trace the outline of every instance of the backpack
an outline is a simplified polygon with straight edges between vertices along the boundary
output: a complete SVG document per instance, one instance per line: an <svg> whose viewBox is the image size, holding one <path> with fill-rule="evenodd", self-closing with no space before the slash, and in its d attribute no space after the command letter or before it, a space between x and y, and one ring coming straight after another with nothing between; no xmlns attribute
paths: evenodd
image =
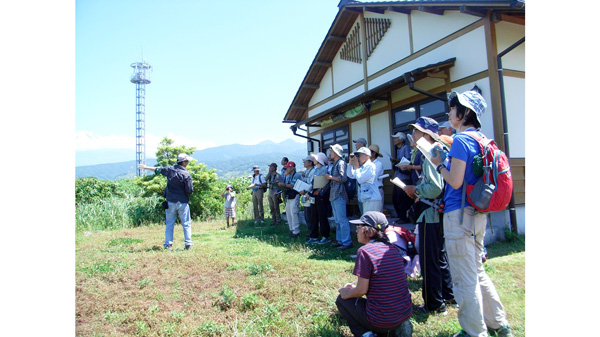
<svg viewBox="0 0 600 337"><path fill-rule="evenodd" d="M402 227L396 226L389 226L387 230L390 230L396 232L402 239L406 241L408 249L406 253L409 257L413 258L417 253L415 246L415 242L416 236L414 233L407 229Z"/></svg>
<svg viewBox="0 0 600 337"><path fill-rule="evenodd" d="M510 202L512 196L513 184L508 158L504 152L499 149L493 139L489 139L479 133L471 131L465 131L464 133L473 138L478 142L481 150L483 170L482 177L473 185L469 185L465 182L463 188L463 204L465 199L465 193L469 202L480 212L494 212L504 210Z"/></svg>

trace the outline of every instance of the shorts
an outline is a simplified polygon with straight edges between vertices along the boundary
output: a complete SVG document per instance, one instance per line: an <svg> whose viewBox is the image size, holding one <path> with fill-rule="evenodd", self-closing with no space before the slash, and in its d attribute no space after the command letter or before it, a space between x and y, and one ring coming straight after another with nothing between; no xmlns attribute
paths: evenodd
<svg viewBox="0 0 600 337"><path fill-rule="evenodd" d="M235 212L235 208L231 208L228 207L224 208L225 217L227 218L228 217L234 218L236 217Z"/></svg>

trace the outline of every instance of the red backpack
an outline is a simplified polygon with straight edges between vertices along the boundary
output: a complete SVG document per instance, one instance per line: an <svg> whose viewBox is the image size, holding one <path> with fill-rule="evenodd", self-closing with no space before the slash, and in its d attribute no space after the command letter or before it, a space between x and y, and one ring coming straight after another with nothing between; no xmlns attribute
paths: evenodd
<svg viewBox="0 0 600 337"><path fill-rule="evenodd" d="M512 195L513 185L509 162L505 153L499 149L494 141L483 136L476 132L470 131L463 132L479 142L482 156L483 168L483 176L473 185L466 185L466 191L467 199L475 208L481 212L493 212L505 210L511 199ZM463 187L463 202L465 192Z"/></svg>

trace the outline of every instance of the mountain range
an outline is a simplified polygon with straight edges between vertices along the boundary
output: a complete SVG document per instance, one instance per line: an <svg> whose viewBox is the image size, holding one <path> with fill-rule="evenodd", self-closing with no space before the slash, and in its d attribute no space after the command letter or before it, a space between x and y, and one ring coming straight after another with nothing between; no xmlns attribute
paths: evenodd
<svg viewBox="0 0 600 337"><path fill-rule="evenodd" d="M296 163L298 167L302 167L302 160L307 154L306 144L289 139L279 143L275 143L271 141L265 141L255 145L245 145L237 144L225 145L196 151L191 155L196 161L206 164L209 169L215 169L219 178L229 178L252 174L252 166L259 165L263 173L268 172L268 165L273 162L280 166L281 158L285 156ZM135 176L136 166L136 160L131 160L119 162L102 164L76 166L76 177L95 177L101 179L115 180L123 178L130 178ZM106 156L108 150L89 151L79 152L75 155L81 159L94 158L94 154ZM146 165L153 166L157 163L156 158L147 158ZM121 158L127 153L120 150L115 153L115 157ZM131 150L131 157L135 158L135 152Z"/></svg>

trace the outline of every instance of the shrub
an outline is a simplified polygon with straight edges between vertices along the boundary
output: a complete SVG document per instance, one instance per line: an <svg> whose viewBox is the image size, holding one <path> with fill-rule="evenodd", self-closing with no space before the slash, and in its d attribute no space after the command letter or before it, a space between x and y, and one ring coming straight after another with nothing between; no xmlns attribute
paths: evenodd
<svg viewBox="0 0 600 337"><path fill-rule="evenodd" d="M88 177L84 178L77 178L75 182L76 204L84 203L97 202L113 196L124 197L125 195L118 190L118 185L110 180L103 180L93 177Z"/></svg>

